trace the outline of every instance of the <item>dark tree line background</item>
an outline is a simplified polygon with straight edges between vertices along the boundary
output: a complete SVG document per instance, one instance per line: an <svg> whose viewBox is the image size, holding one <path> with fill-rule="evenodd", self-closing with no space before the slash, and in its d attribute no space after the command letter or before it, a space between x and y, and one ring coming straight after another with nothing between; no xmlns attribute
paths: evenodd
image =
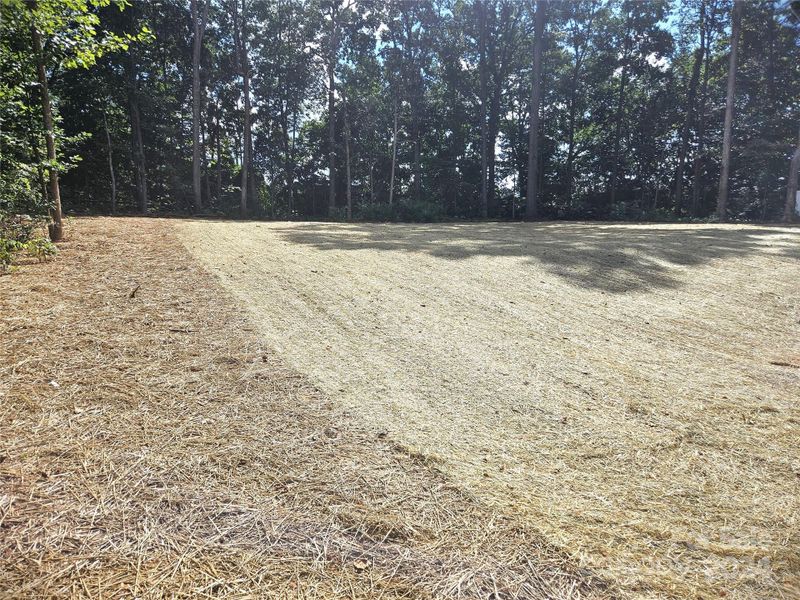
<svg viewBox="0 0 800 600"><path fill-rule="evenodd" d="M135 0L121 10L117 3L89 2L82 9L98 18L97 29L132 43L99 56L91 68L63 69L58 30L45 37L43 55L56 121L62 199L67 210L101 212L168 212L282 218L396 219L487 218L652 219L701 218L777 220L785 216L791 157L800 143L800 41L798 25L785 0L582 1L461 0ZM53 202L42 172L48 169L30 34L10 12L30 9L30 3L10 2L0 25L4 98L14 97L2 109L2 200L6 209L31 210ZM726 101L733 45L736 49L727 190L720 198Z"/></svg>

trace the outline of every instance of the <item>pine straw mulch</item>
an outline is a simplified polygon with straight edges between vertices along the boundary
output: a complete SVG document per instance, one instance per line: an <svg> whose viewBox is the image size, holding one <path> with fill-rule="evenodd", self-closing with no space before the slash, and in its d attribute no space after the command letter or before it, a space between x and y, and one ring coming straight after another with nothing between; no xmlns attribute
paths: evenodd
<svg viewBox="0 0 800 600"><path fill-rule="evenodd" d="M602 580L576 567L527 527L491 511L449 483L436 467L341 410L271 354L225 291L191 259L172 233L172 222L149 219L80 219L71 224L59 256L49 263L24 265L0 283L0 598L84 597L89 598L227 597L378 598L607 598L615 595Z"/></svg>

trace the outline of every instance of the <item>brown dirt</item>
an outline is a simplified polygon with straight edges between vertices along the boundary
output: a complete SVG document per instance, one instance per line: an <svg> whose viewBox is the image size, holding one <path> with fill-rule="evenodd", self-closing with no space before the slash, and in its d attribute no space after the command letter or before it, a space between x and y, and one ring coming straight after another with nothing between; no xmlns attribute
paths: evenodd
<svg viewBox="0 0 800 600"><path fill-rule="evenodd" d="M359 413L349 414L271 351L272 340L215 280L189 256L176 237L174 222L142 219L79 219L70 225L58 258L46 264L27 264L0 282L0 598L206 598L606 598L616 594L591 572L578 567L542 539L536 528L486 506L443 475L428 454L417 454L391 433L377 429ZM201 241L216 225L197 225L196 235ZM264 291L277 282L263 280Z"/></svg>
<svg viewBox="0 0 800 600"><path fill-rule="evenodd" d="M773 598L800 596L800 371L794 367L800 352L800 230L774 227L686 225L545 224L349 225L306 223L230 223L197 221L178 226L186 245L214 272L252 317L269 346L359 420L439 465L448 477L496 511L535 528L585 566L595 569L634 596Z"/></svg>

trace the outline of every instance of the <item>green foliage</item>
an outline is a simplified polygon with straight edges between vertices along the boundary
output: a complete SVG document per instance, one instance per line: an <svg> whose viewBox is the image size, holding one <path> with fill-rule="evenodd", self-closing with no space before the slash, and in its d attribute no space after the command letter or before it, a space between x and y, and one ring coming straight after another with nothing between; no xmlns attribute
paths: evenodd
<svg viewBox="0 0 800 600"><path fill-rule="evenodd" d="M120 11L128 5L127 0L39 0L33 3L22 0L3 0L0 30L0 150L0 212L45 215L50 207L45 182L52 168L63 174L79 162L80 156L72 150L82 144L90 134L76 130L67 135L62 129L58 111L59 105L57 84L69 69L87 69L108 53L128 49L130 42L149 40L151 32L145 27L134 33L113 33L102 28L100 14L105 9L115 5ZM54 121L54 134L57 160L46 160L40 86L36 72L38 59L43 63L46 77L51 81L51 105ZM35 30L40 35L43 49L42 56L37 56L33 49L31 33ZM85 98L81 105L85 109Z"/></svg>
<svg viewBox="0 0 800 600"><path fill-rule="evenodd" d="M393 207L384 203L378 204L369 204L361 207L357 214L360 220L371 222L390 222L396 220L395 215L395 211Z"/></svg>
<svg viewBox="0 0 800 600"><path fill-rule="evenodd" d="M398 203L396 208L397 220L404 222L434 222L442 220L443 216L442 209L440 205L436 203L424 201L405 200Z"/></svg>
<svg viewBox="0 0 800 600"><path fill-rule="evenodd" d="M369 204L362 207L358 210L356 215L359 220L374 222L438 222L445 218L440 204L424 201L416 202L412 200L402 200L390 206L386 204Z"/></svg>
<svg viewBox="0 0 800 600"><path fill-rule="evenodd" d="M208 24L200 55L203 207L204 214L238 215L241 183L243 94L239 35L247 38L252 107L251 217L344 219L346 169L349 159L354 218L375 221L432 221L448 218L474 218L480 214L482 180L488 178L490 218L523 217L521 202L512 207L508 199L526 197L533 3L435 0L336 3L325 0L248 0L245 33L234 25L236 3L208 0ZM713 212L720 167L721 130L730 40L730 1L635 1L549 2L540 131L541 215L550 219L703 219ZM24 0L3 0L4 17L0 24L0 209L40 214L48 209L41 176L47 171L30 33L31 23L42 33L56 121L56 135L65 206L91 211L110 209L112 161L118 211L137 209L136 194L146 187L151 211L186 213L192 205L192 16L188 1L41 0L32 14ZM784 1L745 2L736 99L730 213L740 219L771 219L779 215L786 188L786 171L800 113L800 50L795 23L787 21ZM693 113L687 120L692 75L703 31L707 52L694 87ZM480 7L486 9L484 86L481 78ZM681 200L676 199L677 164L681 146L685 149ZM328 106L329 68L334 76L333 110ZM336 188L336 210L328 213L328 189ZM141 132L142 152L135 148L136 130ZM482 158L495 169L481 172Z"/></svg>
<svg viewBox="0 0 800 600"><path fill-rule="evenodd" d="M24 248L24 244L21 243L14 240L7 239L0 237L0 274L4 274L9 270L15 254Z"/></svg>
<svg viewBox="0 0 800 600"><path fill-rule="evenodd" d="M49 239L36 235L43 227L43 220L33 218L27 215L10 215L6 213L0 212L0 273L7 273L16 255L25 251L31 256L37 258L40 262L48 259L57 253L56 246Z"/></svg>
<svg viewBox="0 0 800 600"><path fill-rule="evenodd" d="M40 262L45 261L56 254L57 254L57 247L49 239L42 237L38 237L30 240L24 245L24 250L31 256L37 258Z"/></svg>

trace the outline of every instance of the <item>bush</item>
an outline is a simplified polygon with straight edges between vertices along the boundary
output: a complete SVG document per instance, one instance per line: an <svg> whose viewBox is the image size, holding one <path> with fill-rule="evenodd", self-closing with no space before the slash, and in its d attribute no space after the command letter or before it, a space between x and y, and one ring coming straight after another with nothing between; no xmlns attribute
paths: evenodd
<svg viewBox="0 0 800 600"><path fill-rule="evenodd" d="M395 220L394 211L394 207L387 204L381 204L371 204L360 207L358 214L359 220L374 222L387 222Z"/></svg>
<svg viewBox="0 0 800 600"><path fill-rule="evenodd" d="M375 204L362 206L357 213L357 218L364 221L379 222L439 222L445 217L442 208L439 204L424 201L416 202L409 200L403 200L393 205L383 204Z"/></svg>
<svg viewBox="0 0 800 600"><path fill-rule="evenodd" d="M25 246L20 242L0 237L0 275L8 271L13 260L14 255L21 250Z"/></svg>
<svg viewBox="0 0 800 600"><path fill-rule="evenodd" d="M25 214L13 214L5 215L0 212L0 239L9 240L24 243L33 238L36 231L42 227L43 220L39 219L35 219Z"/></svg>
<svg viewBox="0 0 800 600"><path fill-rule="evenodd" d="M674 213L668 209L664 208L654 208L656 209L649 210L645 212L641 220L653 222L670 222L678 220L684 221L688 219L678 219Z"/></svg>
<svg viewBox="0 0 800 600"><path fill-rule="evenodd" d="M443 217L443 212L440 204L422 201L417 202L411 201L403 201L398 204L398 215L400 221L411 222L434 222L441 221Z"/></svg>
<svg viewBox="0 0 800 600"><path fill-rule="evenodd" d="M40 262L45 261L57 253L57 247L49 239L41 237L36 237L24 244L24 248L30 256L37 258Z"/></svg>
<svg viewBox="0 0 800 600"><path fill-rule="evenodd" d="M9 270L16 254L24 251L41 262L56 254L58 248L48 239L35 234L42 229L43 223L41 219L34 219L27 215L8 215L0 214L0 274L5 273Z"/></svg>
<svg viewBox="0 0 800 600"><path fill-rule="evenodd" d="M347 221L347 207L337 207L330 211L329 215L329 219L333 221L339 222L343 222Z"/></svg>

